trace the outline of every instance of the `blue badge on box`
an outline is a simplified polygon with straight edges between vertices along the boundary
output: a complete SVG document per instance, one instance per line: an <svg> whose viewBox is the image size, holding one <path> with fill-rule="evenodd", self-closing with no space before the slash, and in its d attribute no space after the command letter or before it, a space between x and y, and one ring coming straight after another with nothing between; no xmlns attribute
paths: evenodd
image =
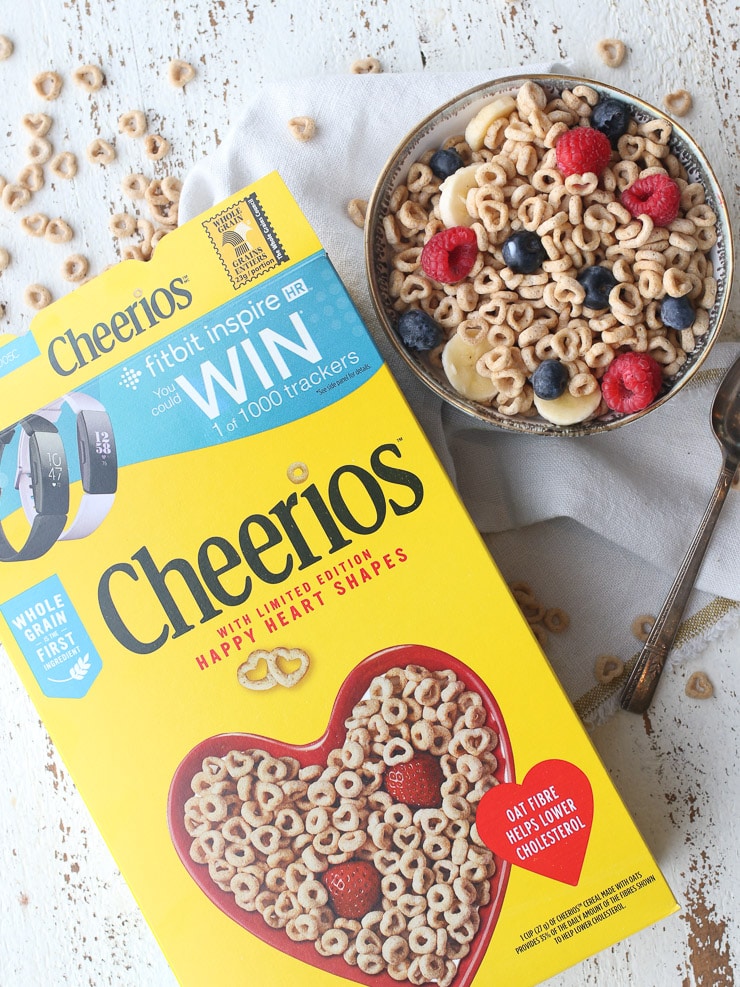
<svg viewBox="0 0 740 987"><path fill-rule="evenodd" d="M102 669L102 661L58 576L53 575L6 602L0 608L16 640L44 695L54 698L83 698Z"/></svg>

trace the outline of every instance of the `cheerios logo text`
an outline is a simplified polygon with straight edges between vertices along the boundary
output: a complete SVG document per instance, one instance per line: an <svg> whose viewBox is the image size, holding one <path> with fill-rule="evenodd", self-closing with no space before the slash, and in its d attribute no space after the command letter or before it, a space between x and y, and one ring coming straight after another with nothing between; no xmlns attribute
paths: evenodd
<svg viewBox="0 0 740 987"><path fill-rule="evenodd" d="M47 352L49 362L54 372L63 377L69 377L92 362L111 352L117 345L126 343L145 332L170 319L175 313L186 309L191 305L193 298L191 292L184 286L187 279L183 277L175 277L165 286L159 286L147 295L143 295L128 306L120 308L86 330L69 329L51 340Z"/></svg>
<svg viewBox="0 0 740 987"><path fill-rule="evenodd" d="M389 518L412 514L423 503L424 487L420 477L400 464L402 453L397 443L385 443L372 450L367 467L354 462L340 464L323 484L309 483L299 494L294 492L265 509L248 510L234 533L214 532L201 543L193 560L182 557L158 558L155 549L143 544L128 560L117 562L104 570L98 584L98 602L103 619L116 640L131 653L149 654L223 613L224 607L242 606L250 597L256 583L278 585L297 572L310 569L332 554L344 550L358 539L380 530Z"/></svg>

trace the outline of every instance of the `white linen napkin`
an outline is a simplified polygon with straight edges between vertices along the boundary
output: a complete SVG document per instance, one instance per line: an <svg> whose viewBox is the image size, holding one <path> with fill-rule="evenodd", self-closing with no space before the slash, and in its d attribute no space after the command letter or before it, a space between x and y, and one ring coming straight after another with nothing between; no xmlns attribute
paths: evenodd
<svg viewBox="0 0 740 987"><path fill-rule="evenodd" d="M386 159L415 123L454 95L490 79L523 71L494 67L490 73L386 74L334 76L287 81L260 88L239 114L223 142L185 177L180 207L181 223L274 169L278 170L319 236L508 582L527 582L539 603L566 612L570 626L557 633L545 629L544 649L579 712L588 724L615 712L621 682L599 685L593 668L598 655L613 654L629 663L641 647L631 628L634 617L657 613L707 504L719 470L720 454L709 427L709 407L718 382L740 348L736 343L718 343L701 371L669 404L617 431L587 438L529 437L485 427L445 404L413 377L385 339L372 308L364 267L363 234L347 217L347 202L353 198L368 199ZM700 573L671 660L685 658L740 615L740 495L732 490ZM314 137L300 144L289 132L288 121L295 116L309 116L317 122ZM531 72L559 71L550 64L526 67Z"/></svg>

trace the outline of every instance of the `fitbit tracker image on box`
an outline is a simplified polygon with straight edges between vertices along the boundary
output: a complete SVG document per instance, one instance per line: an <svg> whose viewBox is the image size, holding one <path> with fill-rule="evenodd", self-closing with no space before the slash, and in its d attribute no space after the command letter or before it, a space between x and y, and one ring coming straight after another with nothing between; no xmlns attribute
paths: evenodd
<svg viewBox="0 0 740 987"><path fill-rule="evenodd" d="M75 413L76 421L77 447L83 494L77 512L71 523L59 536L59 540L69 540L85 537L97 529L107 515L113 503L117 486L117 453L111 420L105 408L98 400L83 392L73 392L38 410L37 414L52 423L57 423L65 404Z"/></svg>
<svg viewBox="0 0 740 987"><path fill-rule="evenodd" d="M0 528L0 561L22 561L40 558L58 541L84 538L97 529L109 512L114 500L117 487L117 452L111 420L103 405L89 394L72 392L47 405L0 434L0 459L17 436L17 461L15 484L23 511L32 529L21 548L14 548L6 534ZM82 493L77 510L69 524L71 456L56 425L66 404L76 417L76 444Z"/></svg>

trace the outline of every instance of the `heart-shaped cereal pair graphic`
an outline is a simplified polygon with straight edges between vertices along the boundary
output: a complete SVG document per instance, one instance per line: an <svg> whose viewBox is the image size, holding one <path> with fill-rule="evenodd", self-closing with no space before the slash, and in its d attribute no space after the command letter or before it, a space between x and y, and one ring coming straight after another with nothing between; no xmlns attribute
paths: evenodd
<svg viewBox="0 0 740 987"><path fill-rule="evenodd" d="M509 863L484 845L474 827L476 807L492 786L507 787L514 777L512 752L502 715L487 686L471 669L449 654L424 646L402 645L379 652L357 665L338 691L324 736L309 745L293 746L275 739L240 733L224 734L204 740L187 755L176 770L169 794L168 815L173 842L184 867L211 901L251 933L285 953L335 975L374 987L387 987L410 982L467 987L473 981L498 919L509 875Z"/></svg>

